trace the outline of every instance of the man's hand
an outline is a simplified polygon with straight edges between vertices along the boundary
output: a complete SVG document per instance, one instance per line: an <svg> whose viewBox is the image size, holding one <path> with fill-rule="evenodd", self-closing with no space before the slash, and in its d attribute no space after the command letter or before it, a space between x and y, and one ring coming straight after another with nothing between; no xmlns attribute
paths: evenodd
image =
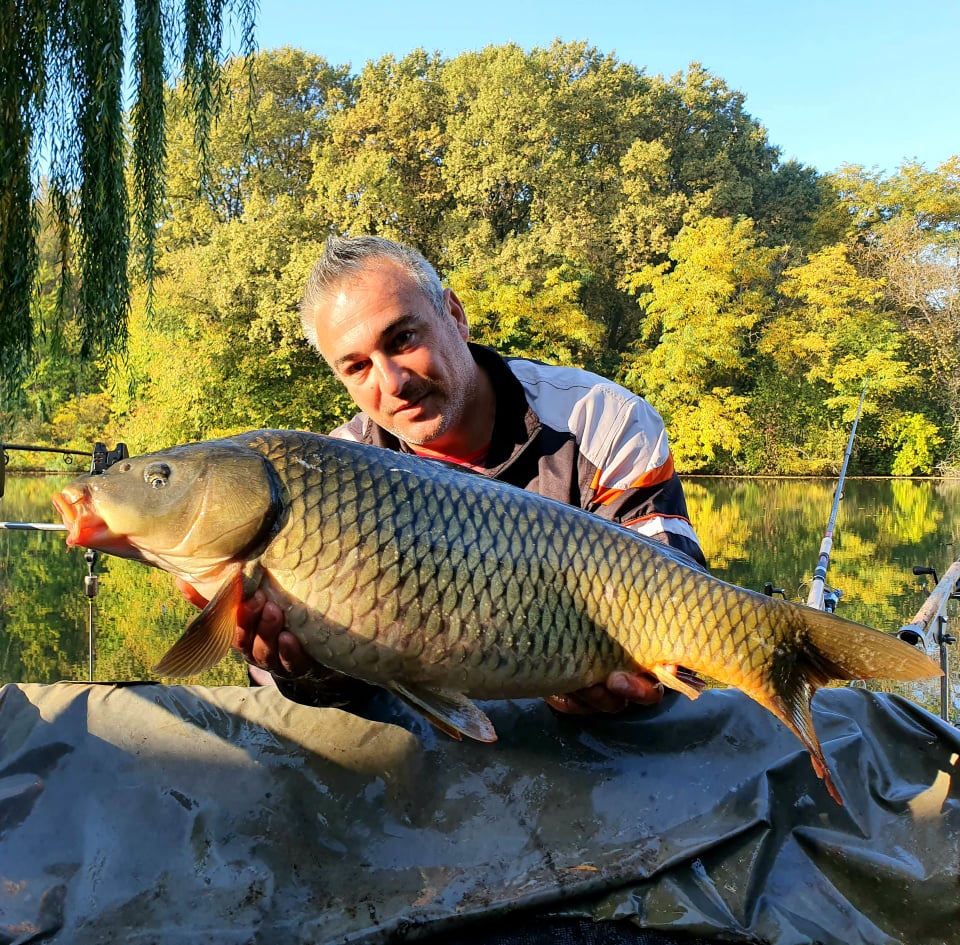
<svg viewBox="0 0 960 945"><path fill-rule="evenodd" d="M569 714L584 715L599 713L619 713L632 704L650 706L658 704L662 700L664 693L663 685L651 675L636 675L619 670L611 673L605 682L564 695L547 697L546 702L555 710Z"/></svg>

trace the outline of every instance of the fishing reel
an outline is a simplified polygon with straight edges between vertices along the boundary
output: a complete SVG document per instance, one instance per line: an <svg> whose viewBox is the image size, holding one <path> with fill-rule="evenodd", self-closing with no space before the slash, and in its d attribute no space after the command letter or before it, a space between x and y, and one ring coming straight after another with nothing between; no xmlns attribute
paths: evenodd
<svg viewBox="0 0 960 945"><path fill-rule="evenodd" d="M823 607L824 611L832 613L836 612L836 609L840 599L843 595L843 591L837 588L831 588L825 586L823 592Z"/></svg>
<svg viewBox="0 0 960 945"><path fill-rule="evenodd" d="M824 585L822 595L822 609L827 612L836 613L837 606L844 593L841 589ZM766 582L764 588L767 597L778 595L786 599L786 595L783 588L774 587L771 582ZM801 600L806 597L810 582L804 581L798 588L798 595Z"/></svg>
<svg viewBox="0 0 960 945"><path fill-rule="evenodd" d="M948 619L945 610L948 601L960 601L960 580L956 580L945 592L941 592L938 607L927 616L925 621L920 619L924 612L923 608L912 623L902 626L897 634L898 638L909 645L924 648L929 644L945 647L957 643L957 637L947 631ZM938 595L940 582L936 569L928 566L915 566L911 570L915 576L932 576L935 586L930 596ZM936 620L936 630L932 629Z"/></svg>

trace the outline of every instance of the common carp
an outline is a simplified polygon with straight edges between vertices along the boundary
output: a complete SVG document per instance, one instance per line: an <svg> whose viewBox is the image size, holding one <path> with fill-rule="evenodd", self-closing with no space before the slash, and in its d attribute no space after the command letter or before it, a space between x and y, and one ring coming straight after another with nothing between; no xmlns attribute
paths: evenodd
<svg viewBox="0 0 960 945"><path fill-rule="evenodd" d="M227 654L235 633L237 607L259 587L284 610L287 625L316 662L390 690L452 736L495 741L493 725L471 700L565 694L602 681L615 669L650 672L666 686L696 698L699 691L678 665L740 689L768 709L801 739L832 796L840 800L812 723L811 699L827 681L877 677L913 679L939 675L939 667L923 653L883 633L845 619L728 584L703 572L681 553L585 511L434 461L314 434L290 431L256 431L222 439L185 445L121 461L99 475L82 476L52 500L70 531L66 542L155 565L197 587L210 601L154 669L161 676L187 676L209 669Z"/></svg>

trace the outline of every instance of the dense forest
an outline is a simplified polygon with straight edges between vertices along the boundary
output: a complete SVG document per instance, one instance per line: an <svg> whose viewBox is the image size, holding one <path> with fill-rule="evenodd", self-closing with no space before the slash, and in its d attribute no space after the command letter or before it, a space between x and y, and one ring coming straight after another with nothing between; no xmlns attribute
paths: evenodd
<svg viewBox="0 0 960 945"><path fill-rule="evenodd" d="M548 49L498 45L448 59L422 51L368 63L359 74L291 48L256 55L251 107L249 62L229 61L222 74L219 112L200 162L184 87L169 89L165 195L144 279L143 257L129 276L133 287L125 353L93 362L79 357L82 339L72 300L79 287L58 278L62 245L52 227L41 234L34 359L22 386L0 406L0 439L87 448L95 441L125 442L132 452L264 426L327 430L352 412L346 396L300 335L297 304L308 272L329 232L378 233L421 248L464 302L475 339L507 353L584 366L617 380L651 400L667 421L678 468L686 472L819 473L838 468L862 389L868 388L850 472L902 475L955 472L960 465L960 155L932 170L909 162L890 175L852 165L831 176L781 157L760 121L745 110L744 96L696 64L670 78L652 75L582 43L556 43Z"/></svg>

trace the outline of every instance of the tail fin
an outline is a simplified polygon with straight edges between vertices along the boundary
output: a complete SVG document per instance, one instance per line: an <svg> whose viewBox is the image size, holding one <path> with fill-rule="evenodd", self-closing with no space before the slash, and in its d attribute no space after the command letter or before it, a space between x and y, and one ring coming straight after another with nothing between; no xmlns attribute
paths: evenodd
<svg viewBox="0 0 960 945"><path fill-rule="evenodd" d="M811 702L816 691L831 681L876 678L911 680L943 675L940 667L924 653L892 636L834 615L803 606L791 604L807 629L806 640L792 665L776 679L772 688L761 693L751 692L752 696L769 709L797 735L809 751L815 770L834 799L842 805L842 799L832 779L813 725Z"/></svg>
<svg viewBox="0 0 960 945"><path fill-rule="evenodd" d="M808 630L808 640L817 655L816 659L829 679L846 680L876 678L911 680L940 676L942 671L937 663L920 650L888 634L825 612L803 607L802 611Z"/></svg>

